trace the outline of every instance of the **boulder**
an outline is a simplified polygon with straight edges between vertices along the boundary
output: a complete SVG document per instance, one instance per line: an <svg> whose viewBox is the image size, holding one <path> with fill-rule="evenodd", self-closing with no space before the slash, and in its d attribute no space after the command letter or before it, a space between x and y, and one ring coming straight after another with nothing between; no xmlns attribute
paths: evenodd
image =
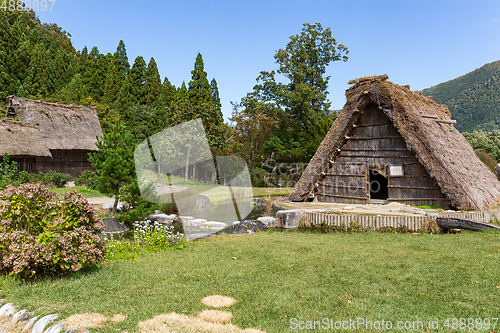
<svg viewBox="0 0 500 333"><path fill-rule="evenodd" d="M123 224L115 217L109 217L111 218L107 218L103 219L103 220L105 227L104 233L120 233L125 232L129 230L129 227Z"/></svg>
<svg viewBox="0 0 500 333"><path fill-rule="evenodd" d="M275 228L280 227L279 221L275 218L270 216L266 216L262 217L256 218L258 219L256 220L261 222L269 228Z"/></svg>
<svg viewBox="0 0 500 333"><path fill-rule="evenodd" d="M212 221L201 223L199 227L202 229L208 229L212 230L217 231L224 229L229 226L226 223Z"/></svg>
<svg viewBox="0 0 500 333"><path fill-rule="evenodd" d="M494 175L496 176L499 181L500 179L500 163L496 165L493 171Z"/></svg>
<svg viewBox="0 0 500 333"><path fill-rule="evenodd" d="M267 200L260 198L253 198L252 201L254 207L260 209L262 209L266 207L268 203Z"/></svg>
<svg viewBox="0 0 500 333"><path fill-rule="evenodd" d="M300 220L301 220L302 216L302 215L299 210L281 210L276 213L276 217L279 219L280 223L283 228L297 228Z"/></svg>
<svg viewBox="0 0 500 333"><path fill-rule="evenodd" d="M149 220L152 222L157 222L163 224L171 224L175 218L177 216L174 214L168 215L163 213L159 214L155 213L148 216L145 220Z"/></svg>
<svg viewBox="0 0 500 333"><path fill-rule="evenodd" d="M263 223L257 220L244 220L239 223L235 225L232 226L234 235L235 234L241 234L254 233L260 231L267 231L267 226Z"/></svg>
<svg viewBox="0 0 500 333"><path fill-rule="evenodd" d="M103 209L112 209L114 204L114 200L103 204ZM120 211L123 209L124 209L124 203L120 201L118 201L117 210Z"/></svg>

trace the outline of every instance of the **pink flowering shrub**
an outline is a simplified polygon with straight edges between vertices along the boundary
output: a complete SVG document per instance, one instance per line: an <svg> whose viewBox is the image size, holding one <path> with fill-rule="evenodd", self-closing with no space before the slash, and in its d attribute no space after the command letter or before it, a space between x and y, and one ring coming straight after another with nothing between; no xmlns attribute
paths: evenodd
<svg viewBox="0 0 500 333"><path fill-rule="evenodd" d="M76 191L70 191L61 198L41 185L24 184L16 188L10 185L0 193L0 200L4 202L0 207L0 271L5 274L16 275L25 278L55 274L64 274L80 270L83 267L96 263L102 259L105 251L105 246L103 240L97 233L104 229L104 224L95 212L92 206Z"/></svg>

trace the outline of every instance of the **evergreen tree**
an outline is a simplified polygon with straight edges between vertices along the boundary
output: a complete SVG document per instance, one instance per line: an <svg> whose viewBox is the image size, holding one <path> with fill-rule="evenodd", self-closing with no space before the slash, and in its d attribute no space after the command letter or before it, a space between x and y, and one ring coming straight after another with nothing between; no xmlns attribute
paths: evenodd
<svg viewBox="0 0 500 333"><path fill-rule="evenodd" d="M125 75L122 70L118 68L118 63L114 62L109 68L106 78L106 82L104 90L103 102L109 104L115 102L118 97L119 92L124 83L125 79Z"/></svg>
<svg viewBox="0 0 500 333"><path fill-rule="evenodd" d="M137 102L142 102L145 98L145 93L144 84L146 80L145 74L146 70L146 64L142 56L138 56L135 60L130 71L130 82L132 86L134 96Z"/></svg>
<svg viewBox="0 0 500 333"><path fill-rule="evenodd" d="M205 103L212 103L212 98L211 87L209 83L207 78L207 74L204 70L204 65L201 53L198 53L195 63L193 72L191 71L192 75L188 90L190 102L195 105L201 105Z"/></svg>
<svg viewBox="0 0 500 333"><path fill-rule="evenodd" d="M50 86L49 75L49 70L47 62L47 52L43 51L43 47L41 44L37 44L33 50L32 57L28 71L28 75L24 84L27 91L30 96L35 97L45 97L48 92L48 87Z"/></svg>
<svg viewBox="0 0 500 333"><path fill-rule="evenodd" d="M144 85L145 93L144 99L141 103L152 107L156 107L162 91L162 87L161 80L158 70L157 65L153 57L152 57L145 72L145 81Z"/></svg>
<svg viewBox="0 0 500 333"><path fill-rule="evenodd" d="M222 106L221 104L217 83L214 77L211 82L211 89L212 97L212 101L216 108L218 108L220 111Z"/></svg>
<svg viewBox="0 0 500 333"><path fill-rule="evenodd" d="M180 87L177 89L176 94L176 102L187 101L189 98L189 94L184 81L183 81Z"/></svg>
<svg viewBox="0 0 500 333"><path fill-rule="evenodd" d="M128 58L123 40L120 40L116 51L114 55L114 58L117 63L117 68L125 74L128 74L130 67L128 60Z"/></svg>
<svg viewBox="0 0 500 333"><path fill-rule="evenodd" d="M104 88L106 81L105 71L104 64L104 56L100 54L97 47L93 47L86 60L86 63L82 71L82 78L85 84L87 90L92 98L98 101L100 101L103 95Z"/></svg>
<svg viewBox="0 0 500 333"><path fill-rule="evenodd" d="M73 77L69 83L62 89L61 94L65 102L78 104L79 103L88 96L88 93L83 82L81 74L77 73Z"/></svg>
<svg viewBox="0 0 500 333"><path fill-rule="evenodd" d="M12 91L12 83L11 78L8 67L8 46L10 35L9 26L5 12L1 10L0 15L0 31L2 31L2 34L0 34L0 100L4 100Z"/></svg>
<svg viewBox="0 0 500 333"><path fill-rule="evenodd" d="M98 139L96 145L99 149L99 151L90 155L89 160L94 168L96 168L96 176L99 185L98 190L102 193L116 197L112 210L111 215L115 214L118 202L120 198L120 188L131 183L135 180L134 151L133 140L128 130L119 122L115 122L108 131L103 131L103 137Z"/></svg>
<svg viewBox="0 0 500 333"><path fill-rule="evenodd" d="M116 101L116 108L115 108L119 115L121 119L125 120L126 116L126 111L136 103L136 100L134 95L134 91L129 79L129 75L127 75L122 86L119 91L117 100Z"/></svg>
<svg viewBox="0 0 500 333"><path fill-rule="evenodd" d="M165 77L163 83L162 88L162 92L160 96L159 102L159 106L165 106L169 105L173 102L175 101L176 91L175 87L171 84L167 77Z"/></svg>

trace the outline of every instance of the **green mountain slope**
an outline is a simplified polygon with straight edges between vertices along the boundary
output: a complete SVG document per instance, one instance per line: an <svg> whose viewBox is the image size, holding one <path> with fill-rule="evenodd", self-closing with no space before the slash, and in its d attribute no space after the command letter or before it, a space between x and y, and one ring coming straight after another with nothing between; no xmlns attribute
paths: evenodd
<svg viewBox="0 0 500 333"><path fill-rule="evenodd" d="M446 104L450 110L453 119L457 120L456 128L462 132L468 132L476 130L483 130L487 131L500 130L500 61L496 61L485 65L474 71L459 77L424 90L423 94L427 96L432 96L437 103Z"/></svg>

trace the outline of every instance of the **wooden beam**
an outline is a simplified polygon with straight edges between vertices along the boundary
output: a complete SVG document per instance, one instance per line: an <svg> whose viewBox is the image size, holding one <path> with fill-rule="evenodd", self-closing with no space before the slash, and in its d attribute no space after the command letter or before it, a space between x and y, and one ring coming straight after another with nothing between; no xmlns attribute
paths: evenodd
<svg viewBox="0 0 500 333"><path fill-rule="evenodd" d="M436 187L425 187L407 186L389 185L388 184L388 188L402 188L411 189L428 190L441 190L440 188Z"/></svg>
<svg viewBox="0 0 500 333"><path fill-rule="evenodd" d="M330 173L326 173L326 176L337 176L354 177L364 177L367 175L363 174L364 175L356 174L338 174Z"/></svg>
<svg viewBox="0 0 500 333"><path fill-rule="evenodd" d="M389 139L403 139L403 137L399 136L389 136L385 137L349 137L350 140L372 140Z"/></svg>
<svg viewBox="0 0 500 333"><path fill-rule="evenodd" d="M425 114L421 114L422 117L427 118L439 119L440 118L436 115Z"/></svg>
<svg viewBox="0 0 500 333"><path fill-rule="evenodd" d="M458 122L455 120L446 120L436 119L435 121L439 123L455 124Z"/></svg>
<svg viewBox="0 0 500 333"><path fill-rule="evenodd" d="M362 197L346 196L342 195L324 194L318 193L315 195L320 196L338 197L341 198L358 199L363 200L367 200L370 199L366 197Z"/></svg>
<svg viewBox="0 0 500 333"><path fill-rule="evenodd" d="M416 156L415 155L411 156L399 156L381 155L342 155L340 154L337 156L341 157L358 158L356 157L371 158L416 158Z"/></svg>
<svg viewBox="0 0 500 333"><path fill-rule="evenodd" d="M487 230L500 230L500 226L494 224L466 219L462 219L449 217L437 217L436 221L439 227L446 230L453 229L464 229L476 231Z"/></svg>
<svg viewBox="0 0 500 333"><path fill-rule="evenodd" d="M333 185L323 183L318 185L332 188L342 188L359 189L364 189L368 188L366 186L362 187L355 187L347 185Z"/></svg>
<svg viewBox="0 0 500 333"><path fill-rule="evenodd" d="M444 198L389 198L386 200L391 201L447 201L450 199Z"/></svg>

